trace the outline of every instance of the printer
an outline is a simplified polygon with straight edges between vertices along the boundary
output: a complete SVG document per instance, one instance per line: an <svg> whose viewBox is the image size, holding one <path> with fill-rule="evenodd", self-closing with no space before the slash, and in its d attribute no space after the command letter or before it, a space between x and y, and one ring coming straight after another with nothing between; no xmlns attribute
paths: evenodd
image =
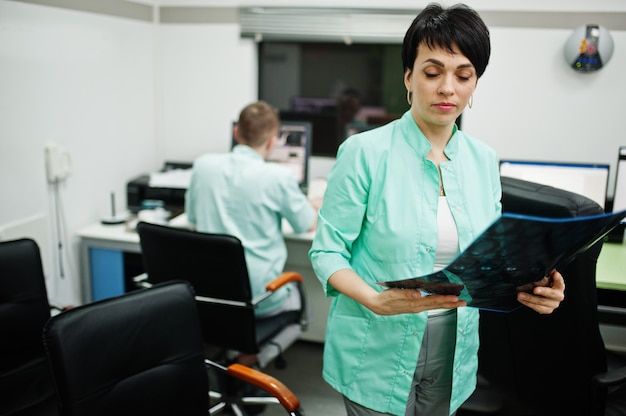
<svg viewBox="0 0 626 416"><path fill-rule="evenodd" d="M145 174L137 177L127 182L126 188L127 196L127 209L133 213L137 213L143 209L162 207L174 214L180 213L184 211L185 199L185 195L191 175L192 163L184 162L168 162L166 161L161 171L149 174Z"/></svg>

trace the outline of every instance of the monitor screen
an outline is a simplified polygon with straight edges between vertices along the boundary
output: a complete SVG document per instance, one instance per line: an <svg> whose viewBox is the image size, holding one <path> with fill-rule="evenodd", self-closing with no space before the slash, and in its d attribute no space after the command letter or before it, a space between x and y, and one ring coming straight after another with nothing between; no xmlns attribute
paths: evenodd
<svg viewBox="0 0 626 416"><path fill-rule="evenodd" d="M338 122L335 112L329 113L324 113L292 111L280 110L280 117L281 123L292 122L307 122L311 124L311 151L314 156L324 156L335 157L338 146L342 139L338 133Z"/></svg>
<svg viewBox="0 0 626 416"><path fill-rule="evenodd" d="M301 189L306 192L308 185L308 164L311 150L312 126L310 122L302 121L281 121L278 139L267 158L268 162L278 163L293 171L297 179ZM232 144L233 148L237 143L233 136Z"/></svg>
<svg viewBox="0 0 626 416"><path fill-rule="evenodd" d="M601 207L605 208L606 202L609 173L609 164L551 162L508 160L500 160L500 172L501 176L511 177L546 185L582 195L598 203Z"/></svg>
<svg viewBox="0 0 626 416"><path fill-rule="evenodd" d="M616 175L614 192L613 197L613 207L612 211L615 212L626 210L626 146L622 146L619 150ZM625 220L622 222L626 222L626 218Z"/></svg>

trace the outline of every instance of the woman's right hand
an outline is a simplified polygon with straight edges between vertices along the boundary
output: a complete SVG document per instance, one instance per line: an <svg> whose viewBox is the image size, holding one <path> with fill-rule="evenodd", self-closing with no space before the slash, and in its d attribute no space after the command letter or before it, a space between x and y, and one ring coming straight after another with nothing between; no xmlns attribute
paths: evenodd
<svg viewBox="0 0 626 416"><path fill-rule="evenodd" d="M334 273L329 278L328 283L343 294L355 300L377 314L382 315L392 315L410 313L417 313L432 309L445 308L454 308L466 306L466 302L453 295L431 295L423 296L418 290L391 288L378 292L366 283L352 269L343 269Z"/></svg>
<svg viewBox="0 0 626 416"><path fill-rule="evenodd" d="M375 293L371 295L363 305L377 314L382 315L391 315L409 313L418 313L428 310L442 308L449 309L466 306L466 302L453 295L422 295L418 290L412 289L405 289L392 288L377 292L372 289Z"/></svg>

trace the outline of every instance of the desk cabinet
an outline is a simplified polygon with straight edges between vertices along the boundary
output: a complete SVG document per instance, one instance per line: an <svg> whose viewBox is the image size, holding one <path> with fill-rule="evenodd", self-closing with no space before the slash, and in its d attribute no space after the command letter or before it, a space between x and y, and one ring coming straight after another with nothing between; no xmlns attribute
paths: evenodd
<svg viewBox="0 0 626 416"><path fill-rule="evenodd" d="M107 225L95 224L78 231L81 238L81 256L82 284L82 300L86 303L120 295L132 289L130 282L133 277L143 272L143 265L141 261L139 239L136 233L127 231L124 225Z"/></svg>

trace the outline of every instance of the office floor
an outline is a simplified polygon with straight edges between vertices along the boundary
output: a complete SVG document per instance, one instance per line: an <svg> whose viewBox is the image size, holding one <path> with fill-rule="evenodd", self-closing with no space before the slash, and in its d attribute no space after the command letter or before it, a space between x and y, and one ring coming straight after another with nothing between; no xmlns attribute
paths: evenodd
<svg viewBox="0 0 626 416"><path fill-rule="evenodd" d="M342 397L322 379L322 357L323 345L319 343L303 341L298 341L287 350L284 355L287 362L287 367L281 370L275 369L273 363L263 370L283 382L299 399L306 416L340 416L345 415ZM274 406L270 406L260 415L265 416L282 415L281 411Z"/></svg>
<svg viewBox="0 0 626 416"><path fill-rule="evenodd" d="M285 356L287 367L282 370L276 369L272 363L263 371L275 377L285 384L299 399L306 416L345 416L345 411L342 397L327 384L322 378L322 357L323 345L315 342L298 341L286 351ZM270 405L259 416L279 416L285 414L279 406ZM624 391L624 399L617 404L616 410L607 410L607 415L623 415L626 407L626 391ZM517 416L521 415L515 408L497 414L503 416ZM457 412L457 415L472 416L481 414L467 410ZM626 361L626 353L622 352L616 354Z"/></svg>
<svg viewBox="0 0 626 416"><path fill-rule="evenodd" d="M321 343L299 341L288 349L284 356L287 361L287 368L280 370L275 369L271 363L264 371L278 379L291 389L299 399L306 416L342 416L346 415L342 397L323 380L321 375L322 367L322 355L323 347ZM268 407L258 416L279 416L285 414L279 407L273 405ZM529 416L519 412L513 410L492 414L502 416ZM474 412L465 410L457 412L457 416L484 416L486 413Z"/></svg>

